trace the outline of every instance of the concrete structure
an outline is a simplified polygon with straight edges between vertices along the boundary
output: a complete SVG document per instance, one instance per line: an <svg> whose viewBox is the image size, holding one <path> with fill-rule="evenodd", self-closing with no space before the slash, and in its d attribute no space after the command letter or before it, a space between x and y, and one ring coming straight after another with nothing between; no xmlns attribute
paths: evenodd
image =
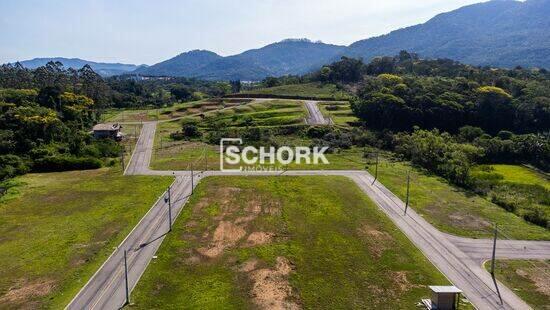
<svg viewBox="0 0 550 310"><path fill-rule="evenodd" d="M453 310L458 309L459 298L462 291L454 286L428 286L432 291L432 295L431 300L424 299L422 301L429 310L433 309L442 310Z"/></svg>
<svg viewBox="0 0 550 310"><path fill-rule="evenodd" d="M117 140L123 139L122 138L122 134L120 131L121 127L120 124L116 123L106 123L102 124L98 124L93 127L93 132L94 138L98 139L103 138L111 138Z"/></svg>

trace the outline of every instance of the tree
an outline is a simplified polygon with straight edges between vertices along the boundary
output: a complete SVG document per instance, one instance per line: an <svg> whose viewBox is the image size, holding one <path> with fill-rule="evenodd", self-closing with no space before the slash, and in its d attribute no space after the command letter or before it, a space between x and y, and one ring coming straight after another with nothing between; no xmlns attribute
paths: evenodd
<svg viewBox="0 0 550 310"><path fill-rule="evenodd" d="M512 129L513 127L515 115L513 106L512 105L512 97L501 88L489 86L483 86L476 90L478 97L476 107L476 113L478 124L489 133L495 134L502 129Z"/></svg>

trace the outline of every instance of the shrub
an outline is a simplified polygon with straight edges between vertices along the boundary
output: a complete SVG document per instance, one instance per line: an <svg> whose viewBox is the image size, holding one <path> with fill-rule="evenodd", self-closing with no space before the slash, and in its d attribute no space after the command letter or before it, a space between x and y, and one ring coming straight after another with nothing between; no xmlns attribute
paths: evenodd
<svg viewBox="0 0 550 310"><path fill-rule="evenodd" d="M50 156L46 157L36 160L31 170L38 172L53 172L75 170L85 170L101 168L102 164L100 160L96 158L86 157L58 156Z"/></svg>
<svg viewBox="0 0 550 310"><path fill-rule="evenodd" d="M326 105L326 110L329 111L336 111L340 109L340 107L336 105L328 105L327 107Z"/></svg>
<svg viewBox="0 0 550 310"><path fill-rule="evenodd" d="M11 178L18 175L24 174L29 171L28 167L22 159L18 156L9 154L10 155L0 155L0 180L5 180L3 179Z"/></svg>

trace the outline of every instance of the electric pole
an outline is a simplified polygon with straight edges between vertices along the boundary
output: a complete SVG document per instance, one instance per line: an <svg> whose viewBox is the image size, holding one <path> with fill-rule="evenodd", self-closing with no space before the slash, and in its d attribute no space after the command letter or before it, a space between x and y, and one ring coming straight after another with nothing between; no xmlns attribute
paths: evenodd
<svg viewBox="0 0 550 310"><path fill-rule="evenodd" d="M410 185L410 169L407 175L407 181L406 198L406 203L405 208L404 215L406 215L409 204Z"/></svg>
<svg viewBox="0 0 550 310"><path fill-rule="evenodd" d="M125 248L124 253L124 260L125 278L125 292L126 300L125 305L129 304L129 290L128 277L127 258L127 251Z"/></svg>
<svg viewBox="0 0 550 310"><path fill-rule="evenodd" d="M169 228L169 232L173 231L172 230L172 222L171 205L171 186L169 186L167 192L168 196L165 200L168 204L168 212Z"/></svg>
<svg viewBox="0 0 550 310"><path fill-rule="evenodd" d="M193 167L191 164L191 186L192 184L191 193L192 195L194 192L194 176Z"/></svg>
<svg viewBox="0 0 550 310"><path fill-rule="evenodd" d="M497 223L495 223L494 226L494 231L493 246L492 251L491 270L491 274L494 278L495 259L496 253L496 245L498 230Z"/></svg>
<svg viewBox="0 0 550 310"><path fill-rule="evenodd" d="M122 171L124 174L125 166L125 161L124 157L125 149L124 147L121 153L121 159Z"/></svg>
<svg viewBox="0 0 550 310"><path fill-rule="evenodd" d="M373 185L376 181L378 176L378 172L379 158L379 154L377 151L376 155L376 159L375 172L375 176L373 181L371 185Z"/></svg>

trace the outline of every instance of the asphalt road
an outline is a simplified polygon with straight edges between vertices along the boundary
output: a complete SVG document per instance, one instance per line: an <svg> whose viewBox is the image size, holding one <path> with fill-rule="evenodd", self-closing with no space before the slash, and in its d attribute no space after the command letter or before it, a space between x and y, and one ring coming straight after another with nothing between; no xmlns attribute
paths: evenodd
<svg viewBox="0 0 550 310"><path fill-rule="evenodd" d="M404 203L390 191L378 182L373 182L373 177L365 171L338 171L331 171L242 172L230 172L210 171L194 174L194 185L205 176L250 175L264 176L271 175L339 175L351 178L425 255L455 286L459 287L473 304L480 309L531 309L528 305L502 284L493 280L488 272L483 269L482 262L490 258L492 240L455 237L441 232L426 221L410 207L404 216ZM168 228L167 207L163 200L159 200L119 247L78 294L68 307L70 309L116 309L124 303L124 287L122 249L130 249L128 257L130 288L134 287L161 243ZM148 169L153 146L156 123L150 122L144 124L130 163L126 170L126 174L169 175L177 176L173 187L174 219L184 205L191 190L190 171L156 171ZM498 258L531 258L550 259L550 242L536 241L498 241L496 253ZM501 301L495 288L495 283L498 283Z"/></svg>
<svg viewBox="0 0 550 310"><path fill-rule="evenodd" d="M306 119L307 124L314 125L326 125L330 124L330 120L324 117L320 110L318 106L318 102L316 101L305 101L305 105L309 113L309 117Z"/></svg>

